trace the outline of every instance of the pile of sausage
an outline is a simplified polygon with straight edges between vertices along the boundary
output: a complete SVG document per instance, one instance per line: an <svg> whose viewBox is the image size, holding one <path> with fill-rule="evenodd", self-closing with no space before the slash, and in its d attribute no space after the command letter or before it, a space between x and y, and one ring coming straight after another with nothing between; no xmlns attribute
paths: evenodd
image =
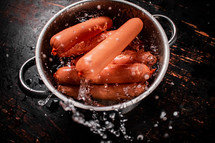
<svg viewBox="0 0 215 143"><path fill-rule="evenodd" d="M141 41L136 36L141 32L143 25L142 19L137 18L133 18L124 23L122 26L115 30L110 30L114 24L109 17L102 16L100 17L94 18L70 27L56 34L51 38L50 43L52 47L52 54L60 58L65 57L72 57L70 62L65 66L61 67L55 72L53 76L57 84L57 89L61 92L78 100L80 83L86 78L89 83L87 96L92 99L113 101L128 100L140 95L145 89L147 82L155 71L156 70L151 67L157 63L157 58L148 51L144 51Z"/></svg>

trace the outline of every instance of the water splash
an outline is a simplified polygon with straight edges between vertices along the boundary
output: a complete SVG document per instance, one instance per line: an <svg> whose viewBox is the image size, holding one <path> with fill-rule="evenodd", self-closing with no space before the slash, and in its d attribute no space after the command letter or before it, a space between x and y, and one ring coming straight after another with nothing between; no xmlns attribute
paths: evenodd
<svg viewBox="0 0 215 143"><path fill-rule="evenodd" d="M83 113L79 112L74 106L72 102L72 99L70 99L66 102L60 101L60 105L64 108L65 111L72 111L72 117L73 121L74 121L89 128L91 132L92 132L101 136L103 140L104 139L108 139L109 135L113 135L118 138L118 137L122 137L124 140L128 141L132 141L133 139L133 137L127 134L127 130L126 129L125 124L127 121L127 120L121 112L117 110L118 111L108 112L97 112L93 110L89 110L92 112L92 115L90 119L86 120L86 119Z"/></svg>
<svg viewBox="0 0 215 143"><path fill-rule="evenodd" d="M50 94L47 98L43 100L39 100L38 103L38 105L42 106L46 105L52 96L52 94Z"/></svg>

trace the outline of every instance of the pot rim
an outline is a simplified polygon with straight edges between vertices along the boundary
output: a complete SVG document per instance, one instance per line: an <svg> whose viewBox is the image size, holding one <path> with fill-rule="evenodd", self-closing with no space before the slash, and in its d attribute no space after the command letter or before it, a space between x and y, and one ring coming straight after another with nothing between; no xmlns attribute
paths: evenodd
<svg viewBox="0 0 215 143"><path fill-rule="evenodd" d="M155 90L158 85L159 85L163 78L166 73L168 67L170 55L168 40L166 34L163 29L159 22L146 10L143 8L133 3L127 1L117 0L112 0L110 1L117 2L118 2L129 5L138 9L151 18L151 19L156 25L160 32L161 36L164 41L164 56L164 63L159 74L153 83L148 89L138 96L131 100L121 103L113 105L101 107L97 107L83 104L71 98L64 95L57 90L47 79L43 69L40 50L42 44L42 40L47 28L48 28L50 24L54 22L54 21L60 14L73 7L77 5L82 3L98 1L99 0L81 0L83 1L76 2L70 5L69 5L58 12L49 20L43 28L41 32L37 41L35 54L36 56L36 63L37 69L41 78L48 89L55 95L66 103L70 103L74 105L76 107L89 110L102 111L109 111L113 110L122 109L133 105L138 103L146 97Z"/></svg>

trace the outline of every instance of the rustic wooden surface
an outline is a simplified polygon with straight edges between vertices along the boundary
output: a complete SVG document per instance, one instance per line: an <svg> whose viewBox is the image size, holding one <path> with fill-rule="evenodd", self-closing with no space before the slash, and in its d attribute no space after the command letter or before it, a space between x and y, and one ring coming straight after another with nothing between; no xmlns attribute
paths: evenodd
<svg viewBox="0 0 215 143"><path fill-rule="evenodd" d="M153 14L163 14L171 18L175 23L178 29L177 40L170 48L171 52L170 64L166 75L159 87L136 108L131 112L126 115L127 120L126 125L128 133L134 137L134 142L164 142L215 142L215 122L215 95L213 91L215 88L215 74L214 70L215 64L215 22L213 10L215 6L208 0L203 1L171 0L156 0L152 1L146 0L132 0L132 1L148 10ZM46 105L42 107L37 104L38 100L24 93L20 88L18 82L18 72L22 63L34 55L37 38L42 28L49 19L58 11L77 0L15 0L5 0L0 2L0 46L1 50L0 55L0 123L0 141L9 143L20 142L38 143L43 142L70 142L74 143L79 142L101 142L101 137L90 132L89 129L72 121L70 112L66 112L58 105L58 101L54 98ZM27 73L27 81L29 85L35 88L39 88L43 85L34 67ZM114 139L109 138L112 142L123 141L120 139Z"/></svg>

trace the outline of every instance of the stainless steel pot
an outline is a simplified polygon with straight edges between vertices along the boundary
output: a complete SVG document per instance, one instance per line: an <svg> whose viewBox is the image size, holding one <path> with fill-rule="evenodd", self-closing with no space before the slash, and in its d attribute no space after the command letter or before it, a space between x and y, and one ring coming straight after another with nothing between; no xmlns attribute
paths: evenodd
<svg viewBox="0 0 215 143"><path fill-rule="evenodd" d="M139 104L141 100L142 100L153 92L162 80L167 70L170 56L169 47L174 41L176 38L176 28L173 22L167 17L163 15L157 14L152 15L147 11L143 8L137 5L127 1L121 0L85 0L70 5L66 7L53 16L47 23L44 27L42 31L39 36L36 47L36 56L30 59L23 64L20 70L19 75L20 83L24 88L32 93L43 96L51 93L55 95L62 100L65 106L69 107L71 104L79 108L88 110L103 111L121 110L124 114L125 113L131 110ZM50 60L51 54L51 48L49 42L51 37L56 33L66 28L67 27L75 24L86 18L90 18L92 16L101 16L103 15L108 16L114 20L114 25L117 27L123 24L124 22L133 17L138 17L142 19L144 23L144 26L141 34L144 38L144 42L147 47L153 46L157 48L159 53L158 59L158 63L159 67L158 73L148 90L143 93L137 97L129 101L123 103L110 106L100 107L96 107L88 105L83 104L72 99L59 92L55 87L52 75L53 75L51 68L53 67L54 61ZM34 63L35 58L36 60L36 65L40 76L44 83L48 89L48 91L40 91L29 88L25 83L23 79L24 72L29 65ZM169 41L160 23L157 20L157 18L163 18L167 20L172 30L172 35Z"/></svg>

